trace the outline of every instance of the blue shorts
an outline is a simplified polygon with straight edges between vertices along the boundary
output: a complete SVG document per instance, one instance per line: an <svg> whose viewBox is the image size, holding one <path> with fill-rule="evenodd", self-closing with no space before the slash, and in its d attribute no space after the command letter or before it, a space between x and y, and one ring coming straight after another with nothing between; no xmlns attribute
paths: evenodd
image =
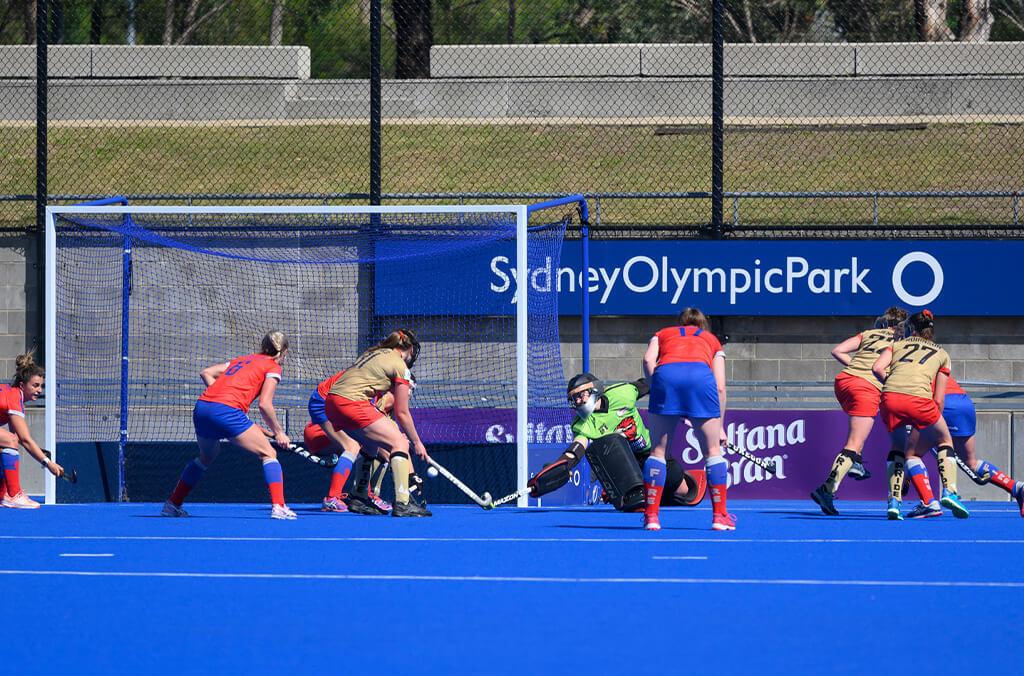
<svg viewBox="0 0 1024 676"><path fill-rule="evenodd" d="M976 416L975 407L970 397L965 394L951 394L945 396L944 402L943 415L952 437L973 437L976 432Z"/></svg>
<svg viewBox="0 0 1024 676"><path fill-rule="evenodd" d="M232 439L239 436L253 426L254 424L244 412L224 404L199 400L196 404L193 413L193 421L197 437L211 439Z"/></svg>
<svg viewBox="0 0 1024 676"><path fill-rule="evenodd" d="M648 412L661 415L676 415L691 418L714 418L720 416L720 407L717 385L711 368L704 363L694 362L679 362L658 366L652 377Z"/></svg>
<svg viewBox="0 0 1024 676"><path fill-rule="evenodd" d="M328 421L325 409L325 398L324 400L315 389L309 398L308 405L308 412L311 420L314 424L321 425Z"/></svg>

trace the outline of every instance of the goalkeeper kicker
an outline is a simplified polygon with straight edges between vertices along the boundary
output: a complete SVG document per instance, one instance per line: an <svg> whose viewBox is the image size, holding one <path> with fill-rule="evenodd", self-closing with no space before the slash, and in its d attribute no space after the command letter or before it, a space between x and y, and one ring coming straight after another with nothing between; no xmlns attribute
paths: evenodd
<svg viewBox="0 0 1024 676"><path fill-rule="evenodd" d="M630 512L643 510L645 504L644 487L641 469L652 448L650 434L637 409L636 402L650 392L645 378L629 383L616 383L605 388L602 382L591 373L581 373L571 378L567 385L567 402L576 412L572 425L573 441L557 460L547 465L529 481L530 496L536 498L558 489L568 482L572 471L584 456L604 488L607 500L618 510ZM672 458L667 458L667 482L661 502L662 506L690 506L698 504L704 496L707 484L702 475L686 471Z"/></svg>

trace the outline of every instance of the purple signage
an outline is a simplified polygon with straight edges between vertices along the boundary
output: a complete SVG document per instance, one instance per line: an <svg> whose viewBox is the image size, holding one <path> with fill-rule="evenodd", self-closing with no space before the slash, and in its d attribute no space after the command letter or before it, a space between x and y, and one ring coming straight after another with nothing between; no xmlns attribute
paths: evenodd
<svg viewBox="0 0 1024 676"><path fill-rule="evenodd" d="M735 453L728 453L730 497L741 499L807 499L810 492L827 477L833 460L845 443L849 420L842 411L730 410L726 414L726 432L732 444L757 456L775 459L778 473L770 474ZM515 443L515 411L510 409L413 409L418 430L426 443ZM844 500L885 500L887 493L885 462L890 445L884 425L876 423L863 451L865 464L872 474L870 479L858 482L848 478L841 486L837 496ZM527 444L553 445L552 458L558 454L557 445L571 442L570 413L567 409L532 409L527 427ZM695 432L686 422L680 422L669 452L687 467L704 467ZM926 458L932 478L936 477L934 462Z"/></svg>

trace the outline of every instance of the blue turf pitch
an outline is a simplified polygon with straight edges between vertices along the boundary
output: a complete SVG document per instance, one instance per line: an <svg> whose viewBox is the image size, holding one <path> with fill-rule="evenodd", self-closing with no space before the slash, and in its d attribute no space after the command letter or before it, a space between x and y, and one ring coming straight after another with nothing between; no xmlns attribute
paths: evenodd
<svg viewBox="0 0 1024 676"><path fill-rule="evenodd" d="M886 522L882 503L846 503L842 517L826 518L809 502L732 502L739 528L735 533L712 533L707 507L663 510L661 533L640 531L639 516L597 508L479 510L475 507L437 507L431 520L323 514L311 506L300 506L298 522L272 522L265 506L188 504L192 519L158 518L159 505L60 505L31 512L0 509L0 582L5 611L4 673L35 674L127 673L421 674L832 673L985 673L1013 669L1023 649L1024 523L1011 503L969 503L971 519Z"/></svg>

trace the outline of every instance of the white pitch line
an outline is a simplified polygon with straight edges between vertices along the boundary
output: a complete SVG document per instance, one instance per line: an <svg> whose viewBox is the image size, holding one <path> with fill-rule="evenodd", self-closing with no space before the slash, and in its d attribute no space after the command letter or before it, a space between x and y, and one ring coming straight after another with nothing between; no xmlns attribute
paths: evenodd
<svg viewBox="0 0 1024 676"><path fill-rule="evenodd" d="M469 537L308 537L214 536L131 536L21 535L0 535L0 540L81 541L145 541L264 542L304 542L327 543L379 542L412 543L592 543L600 544L617 543L682 543L755 544L889 544L897 545L920 544L954 545L965 544L1024 545L1024 539L995 540L991 539L855 539L829 538L736 538L728 535L706 538L669 538L657 536L616 538Z"/></svg>
<svg viewBox="0 0 1024 676"><path fill-rule="evenodd" d="M652 560L706 560L709 558L706 556L652 556Z"/></svg>
<svg viewBox="0 0 1024 676"><path fill-rule="evenodd" d="M497 576L424 575L350 574L225 573L179 572L28 570L0 570L0 575L147 578L230 579L351 581L469 582L508 583L603 584L646 585L697 585L718 584L741 585L824 586L939 588L1024 588L1024 582L998 582L903 580L851 580L706 578L585 578L563 577Z"/></svg>
<svg viewBox="0 0 1024 676"><path fill-rule="evenodd" d="M62 553L58 555L61 557L78 558L105 558L112 557L115 555L112 553Z"/></svg>

